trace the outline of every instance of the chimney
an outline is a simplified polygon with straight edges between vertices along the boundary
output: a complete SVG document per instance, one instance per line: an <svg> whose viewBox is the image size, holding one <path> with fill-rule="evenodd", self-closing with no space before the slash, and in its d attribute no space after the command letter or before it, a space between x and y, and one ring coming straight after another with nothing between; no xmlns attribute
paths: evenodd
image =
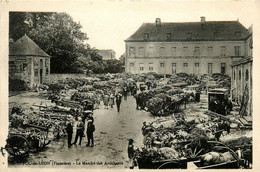
<svg viewBox="0 0 260 172"><path fill-rule="evenodd" d="M156 27L160 27L161 25L161 19L160 18L156 18L155 24L156 22Z"/></svg>
<svg viewBox="0 0 260 172"><path fill-rule="evenodd" d="M201 22L206 22L205 17L203 16L199 17L201 18Z"/></svg>
<svg viewBox="0 0 260 172"><path fill-rule="evenodd" d="M202 29L205 29L205 22L206 24L205 17L204 16L200 17L201 19L201 25Z"/></svg>

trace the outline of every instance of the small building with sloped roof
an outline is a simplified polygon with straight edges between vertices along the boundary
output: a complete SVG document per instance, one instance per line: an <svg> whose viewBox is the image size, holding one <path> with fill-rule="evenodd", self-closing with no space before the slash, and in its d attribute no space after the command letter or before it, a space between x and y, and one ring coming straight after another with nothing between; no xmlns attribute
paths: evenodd
<svg viewBox="0 0 260 172"><path fill-rule="evenodd" d="M110 49L99 49L98 52L99 55L102 56L102 60L104 61L109 60L115 60L116 59L115 56L116 54L114 50Z"/></svg>
<svg viewBox="0 0 260 172"><path fill-rule="evenodd" d="M50 56L45 52L32 40L26 35L23 36L15 42L13 43L9 46L9 77L24 80L30 88L34 87L34 86L46 83L49 79L50 71Z"/></svg>
<svg viewBox="0 0 260 172"><path fill-rule="evenodd" d="M250 34L248 29L243 26L239 21L206 21L205 17L201 17L201 22L161 22L160 18L156 19L155 23L143 23L138 30L125 40L126 50L125 71L131 73L137 74L142 73L155 72L159 74L170 74L183 73L199 75L207 74L220 73L231 76L231 63L246 56L246 51L245 47L248 36Z"/></svg>

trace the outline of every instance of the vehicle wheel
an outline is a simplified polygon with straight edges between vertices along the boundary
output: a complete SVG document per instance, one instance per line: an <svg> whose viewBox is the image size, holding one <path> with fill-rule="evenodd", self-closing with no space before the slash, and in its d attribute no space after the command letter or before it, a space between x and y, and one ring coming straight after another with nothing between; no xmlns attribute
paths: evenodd
<svg viewBox="0 0 260 172"><path fill-rule="evenodd" d="M157 168L158 169L181 169L182 168L180 163L176 162L168 162L164 163Z"/></svg>
<svg viewBox="0 0 260 172"><path fill-rule="evenodd" d="M9 154L10 155L14 157L18 157L27 156L29 152L29 143L27 139L22 136L16 135L14 136L10 136L7 140L7 146L6 144L5 148Z"/></svg>

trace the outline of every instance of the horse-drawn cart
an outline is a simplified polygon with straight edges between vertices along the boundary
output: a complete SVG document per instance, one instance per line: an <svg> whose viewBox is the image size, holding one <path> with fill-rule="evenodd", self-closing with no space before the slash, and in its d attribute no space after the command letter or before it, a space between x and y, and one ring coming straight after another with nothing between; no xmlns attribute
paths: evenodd
<svg viewBox="0 0 260 172"><path fill-rule="evenodd" d="M152 156L142 156L142 157L137 155L135 158L137 163L135 164L137 165L139 169L232 169L247 168L245 165L245 159L241 158L236 152L228 147L224 144L220 142L216 141L208 141L207 144L207 148L200 151L196 151L196 148L195 150L196 154L192 155L191 154L186 156L187 157L170 159L158 160L154 160L155 157L158 158L156 154L153 153Z"/></svg>
<svg viewBox="0 0 260 172"><path fill-rule="evenodd" d="M42 149L51 142L48 138L48 128L43 127L30 124L27 124L22 127L24 128L14 129L10 129L8 137L6 141L6 145L5 148L9 155L9 160L13 158L14 159L16 160L26 158L29 154L29 152L36 152L41 150Z"/></svg>

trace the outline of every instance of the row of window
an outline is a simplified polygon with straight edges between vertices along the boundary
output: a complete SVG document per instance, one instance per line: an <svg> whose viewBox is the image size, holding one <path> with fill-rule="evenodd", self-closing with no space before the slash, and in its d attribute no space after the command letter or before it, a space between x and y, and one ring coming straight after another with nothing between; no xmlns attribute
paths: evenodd
<svg viewBox="0 0 260 172"><path fill-rule="evenodd" d="M166 33L165 36L166 41L167 40L171 40L172 38L172 33ZM144 33L143 37L145 41L146 40L149 40L150 35L148 33ZM240 31L236 31L234 32L235 36L239 37L240 35L241 37L241 32ZM193 34L191 33L187 33L187 37L185 38L189 39L192 39ZM213 32L214 38L217 38L219 36L219 32Z"/></svg>
<svg viewBox="0 0 260 172"><path fill-rule="evenodd" d="M34 66L39 66L39 59L38 58L34 58L33 60ZM46 59L45 62L45 66L48 67L49 67L50 63L49 65L50 61ZM43 59L40 59L40 67L43 68Z"/></svg>
<svg viewBox="0 0 260 172"><path fill-rule="evenodd" d="M225 74L226 70L226 65L225 63L221 63L221 69L220 69L222 74ZM212 74L213 65L212 63L208 63L208 74ZM174 74L176 73L176 69L177 65L176 63L172 63L172 73ZM142 63L139 64L140 68L139 67L140 71L144 71L145 67L144 69L144 64ZM148 69L149 71L153 71L153 63L149 63L149 67ZM160 63L160 67L163 68L165 67L165 63ZM188 63L183 63L183 67L186 68L188 67ZM195 67L199 67L200 64L198 63L194 63L194 64ZM130 63L130 67L134 67L134 63Z"/></svg>
<svg viewBox="0 0 260 172"><path fill-rule="evenodd" d="M38 77L39 75L38 69L35 69L34 72L34 77ZM46 69L46 75L50 74L49 73L49 69L47 67Z"/></svg>
<svg viewBox="0 0 260 172"><path fill-rule="evenodd" d="M144 57L145 55L145 48L143 47L139 47L138 50L138 54L136 54L136 50L135 47L130 47L129 50L129 56L131 57L135 57L136 55ZM234 52L235 56L240 56L241 54L240 46L234 46ZM226 46L221 46L220 49L220 56L226 56ZM165 47L160 47L159 50L159 56L162 57L166 56L165 51ZM194 47L193 55L195 56L199 56L200 54L200 47ZM152 57L154 52L153 53L154 47L149 47L148 50L148 57ZM176 56L177 52L177 47L172 47L171 50L171 56ZM213 47L209 45L207 51L208 55L213 55ZM188 47L183 47L183 55L186 56L188 55Z"/></svg>
<svg viewBox="0 0 260 172"><path fill-rule="evenodd" d="M27 63L23 63L18 66L15 65L14 61L9 61L9 70L12 71L16 72L25 71L27 70L27 65L28 67ZM38 69L35 69L34 72L34 76L37 77L38 77ZM49 73L49 68L46 68L46 75L50 74Z"/></svg>

